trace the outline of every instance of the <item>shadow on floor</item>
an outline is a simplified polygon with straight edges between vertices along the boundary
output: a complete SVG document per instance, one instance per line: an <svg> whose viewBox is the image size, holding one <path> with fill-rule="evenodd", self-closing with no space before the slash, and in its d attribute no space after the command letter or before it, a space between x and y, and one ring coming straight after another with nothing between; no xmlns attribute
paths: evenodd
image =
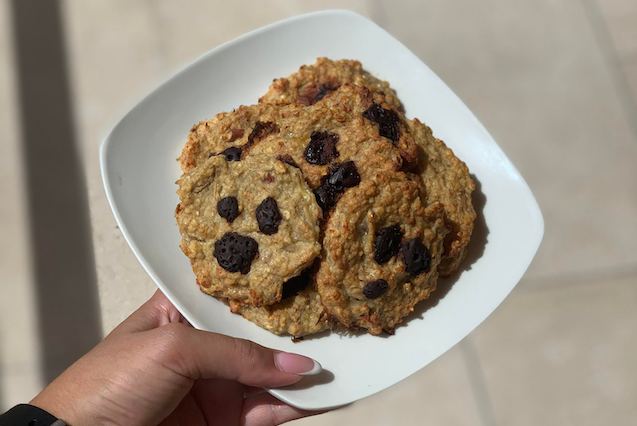
<svg viewBox="0 0 637 426"><path fill-rule="evenodd" d="M101 339L101 325L85 182L74 133L73 108L69 85L61 8L59 1L12 0L11 4L16 78L19 86L23 156L29 215L32 266L36 289L38 323L42 351L41 357L44 380L48 382Z"/></svg>

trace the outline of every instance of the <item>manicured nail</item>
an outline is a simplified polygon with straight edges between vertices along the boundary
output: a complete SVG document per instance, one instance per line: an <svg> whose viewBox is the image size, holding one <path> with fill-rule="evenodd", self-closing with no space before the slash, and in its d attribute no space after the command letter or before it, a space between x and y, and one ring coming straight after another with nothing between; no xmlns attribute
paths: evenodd
<svg viewBox="0 0 637 426"><path fill-rule="evenodd" d="M301 355L283 352L279 352L274 355L275 364L278 369L283 372L306 376L307 375L316 375L322 371L321 365L316 361L310 358Z"/></svg>

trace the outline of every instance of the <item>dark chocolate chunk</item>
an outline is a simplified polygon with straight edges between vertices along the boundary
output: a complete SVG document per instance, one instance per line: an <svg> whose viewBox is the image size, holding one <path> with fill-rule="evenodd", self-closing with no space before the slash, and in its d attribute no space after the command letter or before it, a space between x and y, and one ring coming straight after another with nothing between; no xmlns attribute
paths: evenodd
<svg viewBox="0 0 637 426"><path fill-rule="evenodd" d="M322 178L320 186L314 190L315 197L320 207L324 210L328 210L333 207L340 196L347 188L355 186L360 183L360 176L353 161L349 161L340 164L332 168L329 174Z"/></svg>
<svg viewBox="0 0 637 426"><path fill-rule="evenodd" d="M264 138L270 134L278 132L279 130L278 126L272 122L265 122L257 121L254 128L249 135L247 140L246 147L249 147L260 140Z"/></svg>
<svg viewBox="0 0 637 426"><path fill-rule="evenodd" d="M218 201L217 206L217 211L220 216L225 219L228 223L232 223L236 218L239 214L238 202L237 198L232 196L228 196L223 198Z"/></svg>
<svg viewBox="0 0 637 426"><path fill-rule="evenodd" d="M310 84L303 87L299 90L298 103L305 105L312 105L320 100L326 96L326 95L335 90L340 86L336 83L329 82L327 83L323 83L317 86L316 84Z"/></svg>
<svg viewBox="0 0 637 426"><path fill-rule="evenodd" d="M353 161L348 161L338 165L332 170L327 179L327 183L340 191L344 190L346 188L357 186L360 182L360 177L355 164Z"/></svg>
<svg viewBox="0 0 637 426"><path fill-rule="evenodd" d="M310 140L304 152L304 157L308 163L316 165L326 165L340 155L339 154L336 148L336 144L340 137L336 134L328 132L323 132L313 131L310 137Z"/></svg>
<svg viewBox="0 0 637 426"><path fill-rule="evenodd" d="M400 248L400 243L403 235L399 225L393 225L381 229L376 232L374 242L374 260L379 264L383 264L387 262L399 252Z"/></svg>
<svg viewBox="0 0 637 426"><path fill-rule="evenodd" d="M335 205L337 199L340 194L335 188L329 185L324 181L319 187L314 190L315 197L318 204L323 210L328 210Z"/></svg>
<svg viewBox="0 0 637 426"><path fill-rule="evenodd" d="M336 90L340 86L333 84L321 84L317 93L314 98L314 103L317 102L322 99L328 94Z"/></svg>
<svg viewBox="0 0 637 426"><path fill-rule="evenodd" d="M382 279L378 279L373 281L367 282L363 288L363 293L367 299L375 299L381 296L386 292L389 287L387 281Z"/></svg>
<svg viewBox="0 0 637 426"><path fill-rule="evenodd" d="M419 239L415 238L408 241L402 244L400 251L401 256L405 265L405 271L414 276L418 275L424 272L428 272L431 264L431 254L427 248Z"/></svg>
<svg viewBox="0 0 637 426"><path fill-rule="evenodd" d="M378 125L380 135L389 139L395 143L399 138L400 132L399 124L400 120L398 115L394 110L386 109L377 104L372 104L363 114L364 117L374 122Z"/></svg>
<svg viewBox="0 0 637 426"><path fill-rule="evenodd" d="M250 237L241 235L234 232L227 232L214 244L214 250L213 254L220 266L229 272L239 272L244 275L248 273L251 267L252 262L258 253L258 245L257 241Z"/></svg>
<svg viewBox="0 0 637 426"><path fill-rule="evenodd" d="M230 147L221 152L221 153L225 158L228 161L240 161L242 152L242 149L239 147Z"/></svg>
<svg viewBox="0 0 637 426"><path fill-rule="evenodd" d="M256 209L256 219L261 232L267 235L272 235L277 232L282 218L276 200L271 197L266 197L259 205Z"/></svg>

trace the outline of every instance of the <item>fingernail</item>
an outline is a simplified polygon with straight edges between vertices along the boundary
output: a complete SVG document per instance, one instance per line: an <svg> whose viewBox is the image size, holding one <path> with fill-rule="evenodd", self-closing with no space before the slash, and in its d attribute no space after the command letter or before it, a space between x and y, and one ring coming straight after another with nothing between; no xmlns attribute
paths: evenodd
<svg viewBox="0 0 637 426"><path fill-rule="evenodd" d="M279 352L274 355L275 364L278 369L283 372L306 376L307 375L316 375L322 371L321 365L316 361L310 358L301 355L283 352Z"/></svg>

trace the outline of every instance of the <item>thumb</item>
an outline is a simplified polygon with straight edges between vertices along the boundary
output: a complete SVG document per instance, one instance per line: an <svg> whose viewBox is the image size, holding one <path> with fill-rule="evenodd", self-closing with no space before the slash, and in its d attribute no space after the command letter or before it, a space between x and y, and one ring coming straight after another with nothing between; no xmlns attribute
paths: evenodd
<svg viewBox="0 0 637 426"><path fill-rule="evenodd" d="M158 333L164 348L161 352L165 365L177 372L194 380L201 379L224 379L236 381L248 386L269 387L277 387L289 385L297 382L305 375L318 374L322 369L319 363L310 358L301 355L278 351L264 347L250 341L198 330L179 323L171 323L153 330Z"/></svg>

